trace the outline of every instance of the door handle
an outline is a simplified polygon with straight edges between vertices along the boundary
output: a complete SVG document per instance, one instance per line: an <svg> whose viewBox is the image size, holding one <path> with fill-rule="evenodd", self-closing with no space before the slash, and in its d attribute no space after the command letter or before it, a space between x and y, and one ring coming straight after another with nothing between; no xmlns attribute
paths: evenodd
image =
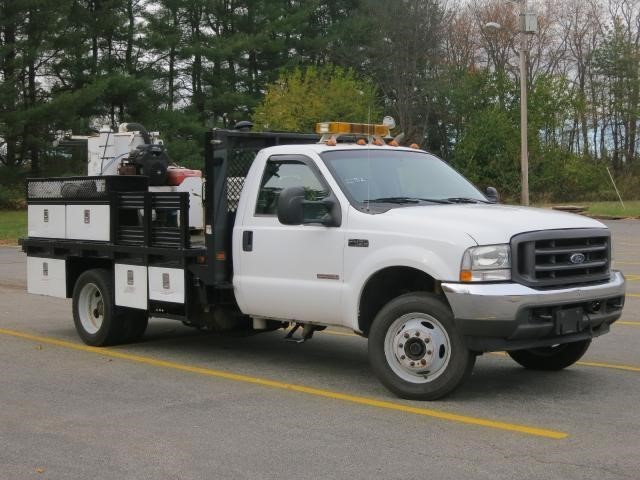
<svg viewBox="0 0 640 480"><path fill-rule="evenodd" d="M253 233L254 232L246 230L248 231L243 231L243 235L242 240L243 251L250 252L253 250Z"/></svg>

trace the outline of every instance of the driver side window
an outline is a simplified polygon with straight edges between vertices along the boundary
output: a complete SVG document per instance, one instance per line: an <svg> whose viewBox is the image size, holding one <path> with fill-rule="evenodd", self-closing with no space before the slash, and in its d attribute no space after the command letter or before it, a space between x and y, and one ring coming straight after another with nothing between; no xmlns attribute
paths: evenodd
<svg viewBox="0 0 640 480"><path fill-rule="evenodd" d="M316 201L326 198L329 194L329 190L319 179L309 166L301 162L288 160L284 161L273 161L271 160L267 162L260 186L255 213L257 215L268 215L275 216L277 208L278 199L281 191L290 187L303 187L305 191L305 200Z"/></svg>

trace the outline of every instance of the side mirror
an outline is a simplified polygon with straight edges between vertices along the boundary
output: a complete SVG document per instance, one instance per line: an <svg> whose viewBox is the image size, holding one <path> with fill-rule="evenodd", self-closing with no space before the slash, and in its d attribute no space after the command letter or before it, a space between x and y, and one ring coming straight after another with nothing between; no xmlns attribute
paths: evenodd
<svg viewBox="0 0 640 480"><path fill-rule="evenodd" d="M496 188L492 187L487 187L485 191L485 195L489 202L494 203L498 203L499 201L499 194Z"/></svg>
<svg viewBox="0 0 640 480"><path fill-rule="evenodd" d="M305 191L303 187L290 187L281 191L278 200L277 210L278 220L285 225L303 225L318 224L330 227L337 227L341 225L341 213L339 205L336 199L332 195L322 200L316 201L311 201L305 200Z"/></svg>
<svg viewBox="0 0 640 480"><path fill-rule="evenodd" d="M302 225L304 217L303 204L305 195L303 187L290 187L281 191L278 199L277 210L278 220L285 225Z"/></svg>

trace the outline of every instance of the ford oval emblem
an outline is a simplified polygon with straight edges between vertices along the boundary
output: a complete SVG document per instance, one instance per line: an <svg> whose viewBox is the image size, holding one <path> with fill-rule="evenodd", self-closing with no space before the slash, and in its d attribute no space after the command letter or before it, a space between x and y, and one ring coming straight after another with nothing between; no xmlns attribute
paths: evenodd
<svg viewBox="0 0 640 480"><path fill-rule="evenodd" d="M585 255L582 253L577 252L579 253L574 253L570 255L569 259L571 263L576 264L580 264L584 262L585 260Z"/></svg>

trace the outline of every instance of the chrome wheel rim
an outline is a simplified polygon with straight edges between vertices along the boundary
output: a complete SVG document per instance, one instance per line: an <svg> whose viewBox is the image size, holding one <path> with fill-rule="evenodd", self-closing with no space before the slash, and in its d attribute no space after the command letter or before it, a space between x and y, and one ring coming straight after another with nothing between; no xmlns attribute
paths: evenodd
<svg viewBox="0 0 640 480"><path fill-rule="evenodd" d="M104 300L100 290L94 283L88 283L81 290L78 300L78 313L82 327L89 334L96 334L100 329L104 320Z"/></svg>
<svg viewBox="0 0 640 480"><path fill-rule="evenodd" d="M430 315L422 313L411 313L402 316L395 320L387 331L384 343L384 351L387 363L396 375L407 382L418 384L428 383L434 380L444 373L449 363L451 356L451 344L448 334L440 322Z"/></svg>

